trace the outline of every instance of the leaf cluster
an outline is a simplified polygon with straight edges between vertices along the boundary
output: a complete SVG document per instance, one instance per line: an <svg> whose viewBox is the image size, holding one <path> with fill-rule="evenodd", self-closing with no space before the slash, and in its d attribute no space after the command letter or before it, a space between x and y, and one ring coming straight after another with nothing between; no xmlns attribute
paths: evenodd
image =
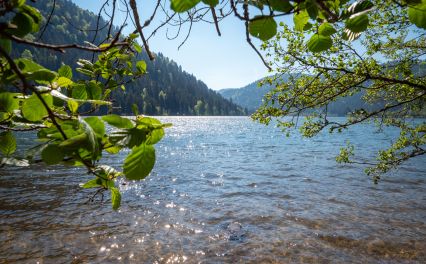
<svg viewBox="0 0 426 264"><path fill-rule="evenodd" d="M274 88L266 95L263 105L251 116L260 122L267 124L274 119L278 119L279 126L287 132L298 124L299 116L302 123L300 130L303 136L312 137L327 129L331 133L344 131L354 125L367 122L375 123L379 131L391 126L400 130L401 136L387 149L380 151L376 158L376 162L353 161L354 151L352 147L343 149L337 158L338 162L357 162L370 166L366 171L377 182L381 175L396 167L406 160L425 153L425 141L424 121L414 121L410 118L424 112L426 97L426 65L424 59L426 48L425 29L414 17L423 15L422 6L424 2L409 2L398 4L391 0L387 1L357 2L353 3L341 16L349 18L343 23L332 23L317 22L308 29L294 28L284 24L274 39L267 42L264 47L276 68L277 74L269 79L269 83L274 83ZM362 98L366 106L353 110L343 122L329 119L329 106L336 101L344 102L345 98ZM353 38L338 37L335 32L345 32L362 33ZM417 8L416 15L412 15L411 8ZM369 11L373 6L375 11ZM303 21L308 21L306 16Z"/></svg>
<svg viewBox="0 0 426 264"><path fill-rule="evenodd" d="M98 53L92 60L77 59L78 67L74 69L67 65L62 65L58 70L48 69L37 63L30 57L12 58L11 51L15 41L20 41L39 30L42 19L38 10L26 4L24 0L18 1L7 1L4 8L0 12L11 19L0 24L0 128L5 131L0 134L0 165L28 166L34 163L42 162L48 165L63 164L73 166L85 166L95 178L84 184L82 188L97 188L101 190L110 190L113 209L118 209L121 202L121 195L115 182L117 178L123 176L131 180L141 180L148 176L154 166L155 160L155 151L154 146L164 135L164 128L171 124L163 124L156 119L138 115L138 109L134 108L136 118L132 119L115 115L83 117L89 113L82 110L88 107L93 111L103 105L112 108L111 93L122 88L126 84L146 74L146 61L137 61L133 58L142 50L135 40L139 36L133 33L118 43L119 34L107 43L99 45L90 44L87 49ZM132 150L123 163L123 172L99 163L105 153L116 154L124 149ZM22 131L37 131L37 146L24 150L24 154L18 154L16 135ZM56 49L58 47L43 44L44 48ZM43 45L28 40L29 45ZM106 132L111 128L113 132Z"/></svg>
<svg viewBox="0 0 426 264"><path fill-rule="evenodd" d="M381 3L368 0L351 1L345 0L304 0L300 1L282 0L252 0L248 1L230 1L231 8L233 8L235 15L248 23L248 34L263 41L269 40L276 36L278 31L278 18L284 15L293 15L294 29L310 36L310 38L306 43L306 48L312 52L320 52L328 50L333 46L333 42L332 35L337 34L344 39L352 41L360 37L370 24L376 23L369 14L372 10L376 10ZM426 28L426 0L416 0L414 1L394 1L403 12L407 12L410 22L419 28ZM171 9L179 13L187 12L199 6L205 5L213 8L219 6L219 1L195 0L171 0ZM249 18L249 7L256 9L255 16ZM246 12L242 16L238 10L238 5L241 5Z"/></svg>

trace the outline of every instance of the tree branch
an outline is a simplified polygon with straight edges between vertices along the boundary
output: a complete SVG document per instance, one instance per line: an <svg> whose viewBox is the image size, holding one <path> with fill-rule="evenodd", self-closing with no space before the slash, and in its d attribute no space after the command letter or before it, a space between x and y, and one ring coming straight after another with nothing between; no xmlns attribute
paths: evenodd
<svg viewBox="0 0 426 264"><path fill-rule="evenodd" d="M245 25L246 35L246 40L248 43L257 54L260 58L268 70L272 70L271 68L265 60L262 55L259 51L254 45L251 40L249 33L248 26L249 28L249 16L248 9L248 5L246 2L243 4L244 12Z"/></svg>
<svg viewBox="0 0 426 264"><path fill-rule="evenodd" d="M126 46L130 45L126 42L118 42L119 37L121 33L121 29L116 35L112 42L111 42L109 46L102 48L98 48L85 46L77 44L67 44L57 45L38 42L36 42L17 37L13 35L8 34L4 32L0 32L0 35L3 35L18 43L25 44L41 48L44 48L54 50L59 52L64 53L66 49L77 49L86 51L97 52L103 52L117 46Z"/></svg>
<svg viewBox="0 0 426 264"><path fill-rule="evenodd" d="M147 40L146 40L142 30L142 27L140 23L140 20L137 8L136 1L134 0L129 0L131 8L133 12L134 19L136 24L136 31L139 33L143 43L146 51L150 60L154 60L155 58L153 54L151 53Z"/></svg>

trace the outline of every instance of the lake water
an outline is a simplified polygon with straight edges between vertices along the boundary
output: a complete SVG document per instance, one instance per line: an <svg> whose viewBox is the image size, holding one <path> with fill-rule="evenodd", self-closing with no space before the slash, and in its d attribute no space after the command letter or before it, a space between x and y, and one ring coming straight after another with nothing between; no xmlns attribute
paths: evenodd
<svg viewBox="0 0 426 264"><path fill-rule="evenodd" d="M90 179L83 169L56 167L47 170L41 166L26 168L0 168L0 263L219 263L426 263L426 156L416 158L384 178L376 186L363 172L363 166L337 165L334 158L348 139L357 145L356 151L366 157L372 157L377 149L389 145L389 140L399 132L392 129L383 134L376 134L372 125L358 126L342 134L323 134L313 139L303 139L296 133L288 138L272 126L267 127L253 122L248 117L160 117L163 122L172 122L174 126L168 129L166 137L157 146L157 161L151 176L142 182L125 182L120 186L123 196L121 209L116 212L111 209L107 194L104 201L87 202L93 192L81 189L78 184ZM103 162L118 168L126 153L117 157L106 157ZM33 144L33 138L29 134L22 144Z"/></svg>

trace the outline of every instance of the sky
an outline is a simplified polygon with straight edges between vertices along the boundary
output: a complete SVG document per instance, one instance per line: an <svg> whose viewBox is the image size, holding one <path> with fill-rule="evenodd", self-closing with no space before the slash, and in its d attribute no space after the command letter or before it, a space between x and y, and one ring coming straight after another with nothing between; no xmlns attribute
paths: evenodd
<svg viewBox="0 0 426 264"><path fill-rule="evenodd" d="M187 32L187 27L183 28L179 37L174 40L168 40L165 29L157 32L155 36L149 41L149 45L152 51L162 53L182 66L182 68L207 84L209 88L216 90L227 88L239 88L268 75L268 71L258 56L245 40L245 30L243 22L237 19L234 15L230 15L220 23L221 37L219 37L213 24L202 22L194 23L189 38L179 50L178 47L185 37ZM146 20L152 12L156 1L152 0L137 0L138 6L142 22ZM71 0L84 9L97 13L103 1L93 0ZM164 16L162 14L158 19L152 22L153 26L157 25L163 21ZM177 28L169 27L169 36L173 36ZM125 34L134 29L132 23L124 30ZM119 14L117 18L119 23L124 19L124 15ZM254 40L256 46L260 47L260 42ZM147 30L148 34L152 31Z"/></svg>

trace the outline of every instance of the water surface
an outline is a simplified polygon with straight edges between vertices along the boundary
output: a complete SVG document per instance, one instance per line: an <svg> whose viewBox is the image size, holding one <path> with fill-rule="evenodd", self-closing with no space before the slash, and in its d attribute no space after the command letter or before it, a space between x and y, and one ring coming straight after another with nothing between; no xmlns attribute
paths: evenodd
<svg viewBox="0 0 426 264"><path fill-rule="evenodd" d="M123 196L121 209L116 212L111 210L107 194L104 201L87 202L94 192L81 189L78 184L91 178L82 169L57 166L47 170L41 166L26 168L1 168L0 173L0 263L181 263L421 263L426 262L426 159L422 157L410 161L375 185L363 172L362 166L336 164L334 158L347 139L357 145L356 151L366 157L372 157L378 149L388 145L391 138L397 135L398 131L390 130L383 134L372 133L375 127L363 124L342 134L323 134L313 139L304 139L296 134L287 139L278 129L253 123L246 117L161 117L161 121L173 123L166 136L157 146L157 162L151 176L143 182L122 181L120 186ZM125 157L124 153L119 156L105 158L103 162L118 168ZM21 140L25 144L33 144L33 137L29 134Z"/></svg>

